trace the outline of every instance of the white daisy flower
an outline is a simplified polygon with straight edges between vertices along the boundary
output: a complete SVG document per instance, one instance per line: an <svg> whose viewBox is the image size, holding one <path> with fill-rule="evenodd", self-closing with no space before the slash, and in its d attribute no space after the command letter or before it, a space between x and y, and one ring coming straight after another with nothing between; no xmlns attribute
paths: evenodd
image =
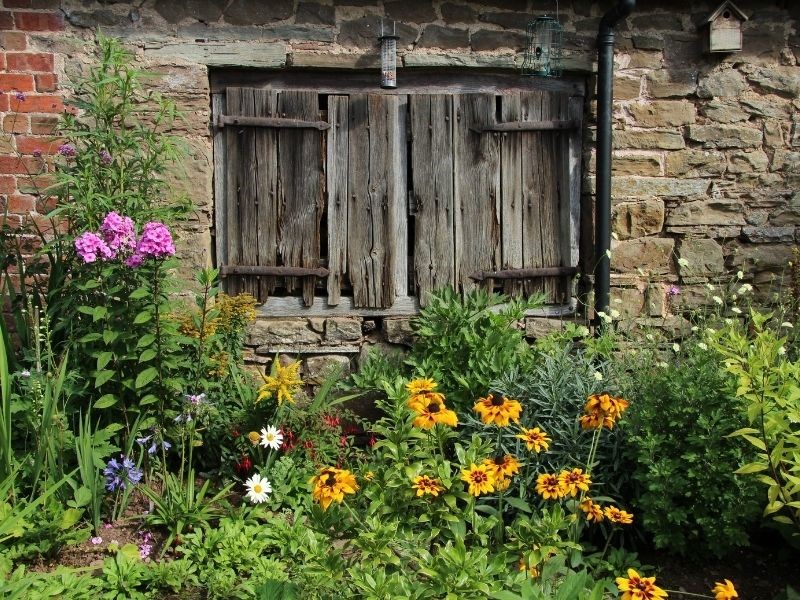
<svg viewBox="0 0 800 600"><path fill-rule="evenodd" d="M742 310L737 307L733 307L732 306L731 311L736 314L741 314Z"/></svg>
<svg viewBox="0 0 800 600"><path fill-rule="evenodd" d="M276 428L270 425L269 427L260 429L261 438L260 445L266 448L270 448L274 450L278 450L283 442L283 434Z"/></svg>
<svg viewBox="0 0 800 600"><path fill-rule="evenodd" d="M254 503L261 503L265 502L268 496L272 491L271 484L266 478L262 478L259 474L255 474L244 483L248 490L246 497L247 499Z"/></svg>
<svg viewBox="0 0 800 600"><path fill-rule="evenodd" d="M719 296L713 296L712 298L715 303L719 305L723 305L723 301L721 297Z"/></svg>

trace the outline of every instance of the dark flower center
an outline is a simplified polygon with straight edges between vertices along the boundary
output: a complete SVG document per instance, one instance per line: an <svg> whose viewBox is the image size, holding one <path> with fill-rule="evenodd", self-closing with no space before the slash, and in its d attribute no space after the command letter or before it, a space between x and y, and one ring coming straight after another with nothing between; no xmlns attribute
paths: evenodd
<svg viewBox="0 0 800 600"><path fill-rule="evenodd" d="M441 410L441 406L438 402L434 402L430 404L429 403L428 410L430 413L437 413Z"/></svg>
<svg viewBox="0 0 800 600"><path fill-rule="evenodd" d="M491 402L493 406L501 406L505 403L505 398L502 396L493 396Z"/></svg>
<svg viewBox="0 0 800 600"><path fill-rule="evenodd" d="M480 472L476 472L475 474L474 472L472 478L475 483L481 483L486 481L487 477L484 473Z"/></svg>

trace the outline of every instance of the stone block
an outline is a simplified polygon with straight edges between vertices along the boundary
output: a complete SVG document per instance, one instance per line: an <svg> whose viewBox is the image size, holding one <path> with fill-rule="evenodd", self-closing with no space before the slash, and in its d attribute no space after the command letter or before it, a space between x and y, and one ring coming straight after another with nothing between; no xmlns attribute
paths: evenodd
<svg viewBox="0 0 800 600"><path fill-rule="evenodd" d="M667 154L665 166L665 174L669 176L714 177L722 174L726 168L725 156L721 152L709 150L695 150L687 149L676 152L671 152Z"/></svg>
<svg viewBox="0 0 800 600"><path fill-rule="evenodd" d="M152 8L163 18L169 23L175 24L185 19L189 18L205 22L216 22L221 16L223 10L228 0L187 0L179 2L172 0L156 0Z"/></svg>
<svg viewBox="0 0 800 600"><path fill-rule="evenodd" d="M797 172L800 168L800 152L781 149L777 149L774 154L772 163L770 167L772 171L788 171Z"/></svg>
<svg viewBox="0 0 800 600"><path fill-rule="evenodd" d="M760 117L774 119L787 119L791 110L791 105L784 99L777 96L767 96L744 98L740 100L741 106L751 114Z"/></svg>
<svg viewBox="0 0 800 600"><path fill-rule="evenodd" d="M627 53L627 63L624 68L629 69L659 69L662 65L662 52L634 51Z"/></svg>
<svg viewBox="0 0 800 600"><path fill-rule="evenodd" d="M749 87L743 75L730 67L724 70L716 71L701 77L698 83L697 94L700 98L726 98L737 97Z"/></svg>
<svg viewBox="0 0 800 600"><path fill-rule="evenodd" d="M701 109L701 114L706 117L719 123L730 124L749 120L750 114L745 110L736 102L716 100L711 100L703 105Z"/></svg>
<svg viewBox="0 0 800 600"><path fill-rule="evenodd" d="M738 244L731 255L731 268L749 273L765 271L781 272L788 267L788 262L793 260L792 246L784 244Z"/></svg>
<svg viewBox="0 0 800 600"><path fill-rule="evenodd" d="M399 344L411 346L415 336L411 326L411 321L407 318L386 318L383 322L383 330L387 341L394 344Z"/></svg>
<svg viewBox="0 0 800 600"><path fill-rule="evenodd" d="M506 29L519 29L524 31L530 18L529 13L511 12L503 12L490 11L482 12L477 18L482 22L498 25Z"/></svg>
<svg viewBox="0 0 800 600"><path fill-rule="evenodd" d="M766 91L792 98L796 98L800 93L800 73L797 67L789 66L776 66L772 65L768 67L744 65L741 70L746 74L747 80L759 88Z"/></svg>
<svg viewBox="0 0 800 600"><path fill-rule="evenodd" d="M292 16L294 5L293 0L271 0L267 2L254 2L250 0L234 0L225 6L223 18L226 22L235 25L262 25L287 19Z"/></svg>
<svg viewBox="0 0 800 600"><path fill-rule="evenodd" d="M381 30L381 17L374 15L370 15L358 19L343 21L340 26L340 30L337 42L343 46L351 46L373 50L377 47L377 40ZM395 31L398 36L398 47L404 47L417 40L418 29L410 25L397 21Z"/></svg>
<svg viewBox="0 0 800 600"><path fill-rule="evenodd" d="M760 149L749 151L750 152L740 151L733 152L729 157L728 168L728 172L735 174L758 172L766 171L769 164L769 159L766 153Z"/></svg>
<svg viewBox="0 0 800 600"><path fill-rule="evenodd" d="M466 23L470 24L475 22L476 18L476 14L475 10L468 6L460 3L443 3L440 8L443 21L447 24L460 23Z"/></svg>
<svg viewBox="0 0 800 600"><path fill-rule="evenodd" d="M431 22L438 19L431 0L395 0L384 2L384 7L387 17L395 20L404 22L423 23Z"/></svg>
<svg viewBox="0 0 800 600"><path fill-rule="evenodd" d="M417 44L418 48L440 48L445 49L464 48L469 47L469 31L466 29L458 29L437 25L427 25L423 31Z"/></svg>
<svg viewBox="0 0 800 600"><path fill-rule="evenodd" d="M665 210L663 201L656 199L647 199L641 202L625 202L614 206L612 210L612 230L622 239L638 238L643 236L656 234L661 232L664 226Z"/></svg>
<svg viewBox="0 0 800 600"><path fill-rule="evenodd" d="M685 141L683 137L679 132L667 130L625 130L621 131L614 131L612 137L614 149L679 150L685 147Z"/></svg>
<svg viewBox="0 0 800 600"><path fill-rule="evenodd" d="M661 174L661 163L658 156L650 154L616 154L613 157L612 166L614 176L623 175L657 176ZM593 172L594 165L591 166Z"/></svg>
<svg viewBox="0 0 800 600"><path fill-rule="evenodd" d="M543 318L537 317L529 317L525 319L525 336L532 339L539 339L544 338L554 333L564 330L564 322L558 319Z"/></svg>
<svg viewBox="0 0 800 600"><path fill-rule="evenodd" d="M761 130L741 125L689 125L688 130L688 136L690 140L701 143L706 148L742 148L760 146L763 141L763 134Z"/></svg>
<svg viewBox="0 0 800 600"><path fill-rule="evenodd" d="M646 292L645 298L647 309L647 314L652 317L661 317L668 313L671 299L675 296L669 295L669 289L675 286L659 283L648 285Z"/></svg>
<svg viewBox="0 0 800 600"><path fill-rule="evenodd" d="M334 318L332 317L325 320L325 334L324 339L329 342L360 341L362 333L360 319L352 318Z"/></svg>
<svg viewBox="0 0 800 600"><path fill-rule="evenodd" d="M632 40L633 46L638 49L645 50L664 50L664 40L661 38L654 35L633 35Z"/></svg>
<svg viewBox="0 0 800 600"><path fill-rule="evenodd" d="M675 242L672 238L641 238L632 240L622 241L616 243L612 242L611 259L611 269L615 272L633 272L640 270L646 273L657 274L667 274L672 272L673 268L672 254Z"/></svg>
<svg viewBox="0 0 800 600"><path fill-rule="evenodd" d="M692 95L696 92L697 86L697 75L696 71L683 69L676 69L672 70L661 70L648 74L646 78L647 88L651 96L655 98L678 98Z"/></svg>
<svg viewBox="0 0 800 600"><path fill-rule="evenodd" d="M794 242L796 227L792 225L790 226L768 227L742 227L742 236L746 241L756 243Z"/></svg>
<svg viewBox="0 0 800 600"><path fill-rule="evenodd" d="M695 105L686 101L656 101L652 102L642 102L629 104L628 109L638 125L644 127L666 127L687 125L694 122L696 114Z"/></svg>
<svg viewBox="0 0 800 600"><path fill-rule="evenodd" d="M716 276L724 272L724 260L722 247L715 241L711 239L693 239L689 238L682 241L678 250L679 259L678 264L679 275L683 278L706 278Z"/></svg>
<svg viewBox="0 0 800 600"><path fill-rule="evenodd" d="M489 51L501 48L510 48L517 49L524 48L527 42L526 34L516 32L484 30L479 30L472 33L470 37L470 45L474 51Z"/></svg>
<svg viewBox="0 0 800 600"><path fill-rule="evenodd" d="M613 86L613 96L615 100L629 100L639 98L641 94L641 77L631 77L618 75L614 77Z"/></svg>
<svg viewBox="0 0 800 600"><path fill-rule="evenodd" d="M300 24L304 24L335 25L335 7L312 2L299 2L295 17L295 23Z"/></svg>
<svg viewBox="0 0 800 600"><path fill-rule="evenodd" d="M651 197L655 196L668 197L687 197L707 194L709 186L709 181L702 179L655 177L614 177L612 181L611 193L613 197Z"/></svg>
<svg viewBox="0 0 800 600"><path fill-rule="evenodd" d="M717 199L719 200L684 202L668 210L665 221L667 226L684 226L717 225L730 226L746 224L744 217L744 208L741 202L737 200L731 200Z"/></svg>
<svg viewBox="0 0 800 600"><path fill-rule="evenodd" d="M635 287L632 288L628 287L624 288L614 287L610 291L610 295L611 299L610 308L619 312L622 318L630 318L638 316L642 313L645 307L645 297L642 291Z"/></svg>
<svg viewBox="0 0 800 600"><path fill-rule="evenodd" d="M768 148L778 148L785 145L783 126L779 121L765 120L763 125L764 143Z"/></svg>
<svg viewBox="0 0 800 600"><path fill-rule="evenodd" d="M281 68L285 66L286 60L286 52L284 44L280 43L246 42L190 42L184 41L179 43L168 43L148 45L144 49L144 56L162 59L168 58L185 62L210 66L228 66L274 68Z"/></svg>
<svg viewBox="0 0 800 600"><path fill-rule="evenodd" d="M414 51L403 56L403 66L408 67L460 67L513 69L519 66L515 60L516 56L509 54L502 55L498 54L477 54L469 51L461 52L446 52L442 53L418 52Z"/></svg>
<svg viewBox="0 0 800 600"><path fill-rule="evenodd" d="M271 345L314 344L321 342L321 336L309 328L305 318L298 319L268 319L258 320L250 326L247 336L247 344L256 346Z"/></svg>
<svg viewBox="0 0 800 600"><path fill-rule="evenodd" d="M350 358L342 355L325 355L323 356L313 356L305 359L303 365L303 378L305 382L314 385L321 385L330 376L335 373L343 377L345 377L350 374Z"/></svg>

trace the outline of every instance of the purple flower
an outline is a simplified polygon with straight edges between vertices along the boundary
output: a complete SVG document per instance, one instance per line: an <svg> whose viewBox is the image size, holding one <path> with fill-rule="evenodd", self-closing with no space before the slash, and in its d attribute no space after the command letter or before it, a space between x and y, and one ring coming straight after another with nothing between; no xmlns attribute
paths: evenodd
<svg viewBox="0 0 800 600"><path fill-rule="evenodd" d="M58 153L66 157L74 157L76 154L76 149L72 144L66 143L58 146Z"/></svg>
<svg viewBox="0 0 800 600"><path fill-rule="evenodd" d="M93 263L100 257L106 260L115 258L115 252L107 245L105 241L96 234L92 232L86 232L79 236L74 242L77 253L85 263Z"/></svg>
<svg viewBox="0 0 800 600"><path fill-rule="evenodd" d="M139 555L142 560L149 558L152 551L152 545L144 543L139 546Z"/></svg>
<svg viewBox="0 0 800 600"><path fill-rule="evenodd" d="M197 395L186 394L186 398L191 404L196 406L202 403L205 399L206 395L205 392Z"/></svg>
<svg viewBox="0 0 800 600"><path fill-rule="evenodd" d="M121 249L128 250L132 250L136 248L135 230L133 220L129 217L119 215L117 212L113 211L106 215L101 226L101 232L105 241L112 250L117 251Z"/></svg>
<svg viewBox="0 0 800 600"><path fill-rule="evenodd" d="M94 536L96 537L92 537L91 540L90 540L93 545L97 545L101 544L103 540L102 537L98 536Z"/></svg>
<svg viewBox="0 0 800 600"><path fill-rule="evenodd" d="M33 157L38 158L40 158L42 155L42 150L38 148L35 148L32 153Z"/></svg>
<svg viewBox="0 0 800 600"><path fill-rule="evenodd" d="M100 160L103 165L109 165L114 161L111 155L106 149L102 149L99 153Z"/></svg>
<svg viewBox="0 0 800 600"><path fill-rule="evenodd" d="M149 222L144 225L141 237L136 251L146 257L160 258L174 255L176 251L173 242L169 229L163 224L159 222Z"/></svg>
<svg viewBox="0 0 800 600"><path fill-rule="evenodd" d="M125 259L124 264L131 268L137 268L143 264L143 256L138 253L134 253Z"/></svg>
<svg viewBox="0 0 800 600"><path fill-rule="evenodd" d="M676 296L680 294L680 288L676 286L672 285L668 290L668 296L672 297Z"/></svg>
<svg viewBox="0 0 800 600"><path fill-rule="evenodd" d="M26 100L26 96L25 95L22 91L16 90L15 89L14 95L15 99L21 102Z"/></svg>
<svg viewBox="0 0 800 600"><path fill-rule="evenodd" d="M120 489L124 490L130 484L135 485L139 483L143 475L142 471L136 467L135 463L129 458L124 455L120 455L120 462L113 458L109 460L103 473L106 477L106 489L112 492Z"/></svg>

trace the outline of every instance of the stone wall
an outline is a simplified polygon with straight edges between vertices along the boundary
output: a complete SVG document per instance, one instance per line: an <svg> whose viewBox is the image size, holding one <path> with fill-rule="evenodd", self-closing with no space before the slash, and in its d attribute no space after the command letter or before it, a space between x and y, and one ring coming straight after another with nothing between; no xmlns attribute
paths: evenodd
<svg viewBox="0 0 800 600"><path fill-rule="evenodd" d="M750 18L744 25L744 52L726 55L702 54L702 22L719 2L679 0L640 0L634 14L619 27L615 75L612 286L617 309L646 323L660 324L671 318L666 290L676 284L687 302L704 303L704 284L717 282L741 269L765 301L790 257L800 213L797 166L800 161L800 34L797 27L800 5L790 0L740 0L737 4ZM46 210L24 173L46 173L54 144L49 136L70 84L90 64L97 31L124 39L140 67L151 75L147 84L175 101L186 117L173 132L185 138L190 154L173 176L176 193L189 194L199 208L181 235L180 251L190 272L212 260L213 176L208 70L213 67L373 69L377 63L377 37L381 16L398 20L401 87L404 68L443 67L510 69L520 66L527 19L556 9L554 0L484 0L472 2L407 0L270 0L148 0L133 2L78 0L4 0L0 13L0 114L5 135L0 146L0 199L12 227L28 218L39 219ZM406 344L409 331L406 319L320 317L260 321L251 332L252 359L260 362L280 350L299 349L312 358L310 365L346 360L368 345L386 340ZM594 86L595 37L600 18L613 1L563 0L558 14L565 29L566 69ZM592 240L594 101L588 98L581 262L590 271ZM527 331L532 337L552 326L545 319L530 319Z"/></svg>

